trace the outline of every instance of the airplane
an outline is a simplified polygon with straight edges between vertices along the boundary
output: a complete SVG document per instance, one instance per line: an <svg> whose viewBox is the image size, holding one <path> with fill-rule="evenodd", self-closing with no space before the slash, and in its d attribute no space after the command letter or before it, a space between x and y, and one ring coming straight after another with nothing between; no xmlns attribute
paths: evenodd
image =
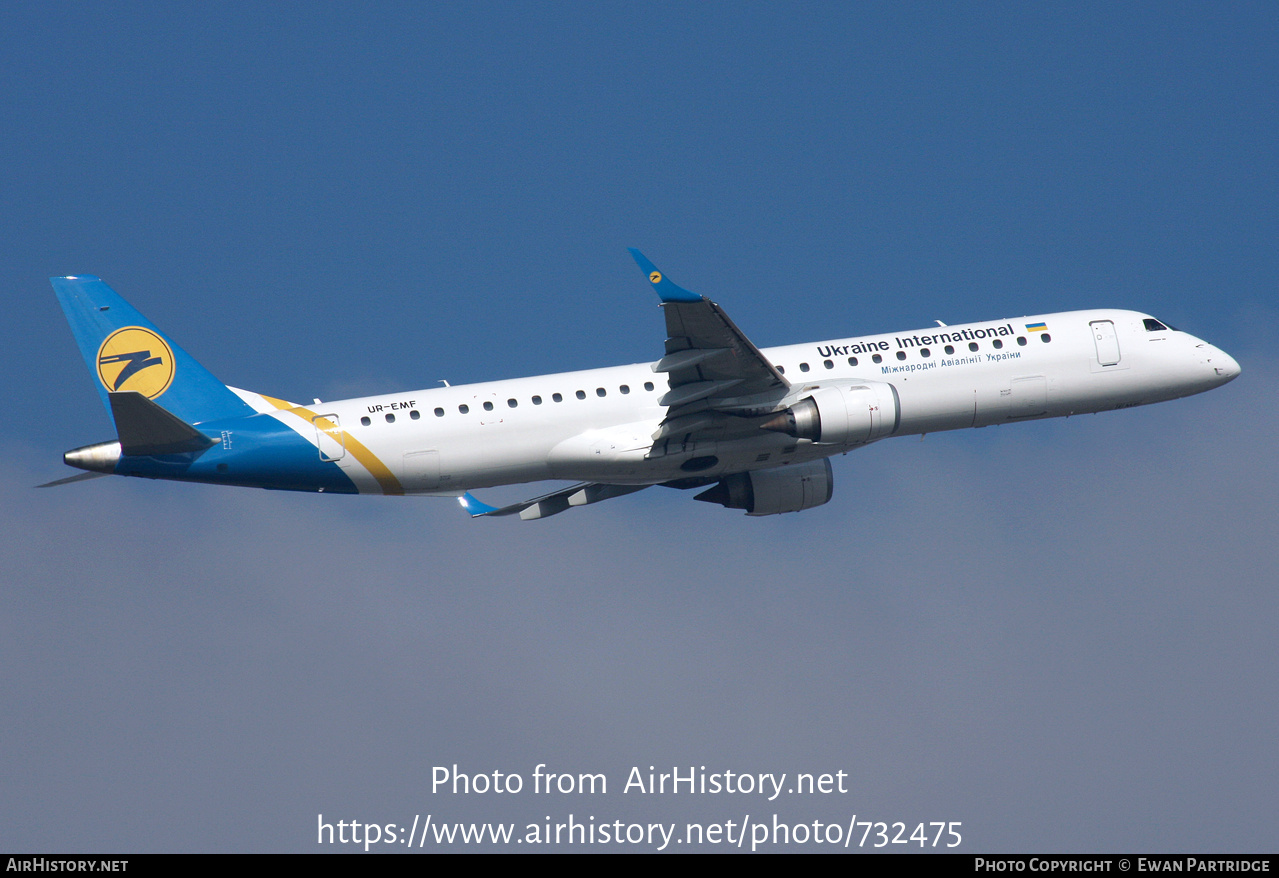
<svg viewBox="0 0 1279 878"><path fill-rule="evenodd" d="M96 276L69 276L50 279L103 402L114 421L118 439L68 450L64 463L86 471L41 488L109 474L315 493L453 496L470 516L539 519L657 485L702 490L695 498L761 517L823 506L833 495L832 457L887 438L1120 409L1188 396L1223 385L1240 375L1240 365L1224 351L1141 312L1102 309L1002 319L759 349L715 302L675 284L637 249L630 252L658 297L666 319L665 353L655 362L301 405L223 384ZM484 503L471 492L500 485L567 479L573 485L500 508Z"/></svg>

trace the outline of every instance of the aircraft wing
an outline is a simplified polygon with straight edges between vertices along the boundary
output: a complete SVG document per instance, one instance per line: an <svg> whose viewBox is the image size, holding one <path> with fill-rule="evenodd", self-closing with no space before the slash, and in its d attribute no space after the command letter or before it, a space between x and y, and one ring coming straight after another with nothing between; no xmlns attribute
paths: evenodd
<svg viewBox="0 0 1279 878"><path fill-rule="evenodd" d="M653 439L658 440L678 435L687 437L719 428L736 413L759 407L760 397L782 397L790 385L777 369L741 331L717 304L702 296L679 287L667 278L638 250L631 248L630 252L659 296L666 320L667 334L664 357L652 368L668 375L669 389L658 402L668 407L667 416ZM750 406L750 398L756 398L756 406Z"/></svg>
<svg viewBox="0 0 1279 878"><path fill-rule="evenodd" d="M632 493L644 489L650 485L622 485L595 483L581 483L525 501L499 508L484 504L468 492L458 498L460 505L473 517L518 515L523 520L535 520L560 513L572 507L581 506Z"/></svg>

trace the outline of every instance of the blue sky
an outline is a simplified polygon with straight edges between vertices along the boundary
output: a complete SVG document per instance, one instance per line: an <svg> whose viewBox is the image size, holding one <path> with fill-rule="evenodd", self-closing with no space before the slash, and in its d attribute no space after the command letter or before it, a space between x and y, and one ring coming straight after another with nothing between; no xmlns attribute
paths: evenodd
<svg viewBox="0 0 1279 878"><path fill-rule="evenodd" d="M1276 321L1279 15L1271 4L1073 4L1056 10L1015 4L331 4L187 7L83 4L0 12L0 207L7 222L0 268L17 349L0 478L5 599L0 607L0 745L11 757L0 784L0 847L33 850L313 851L316 813L387 823L414 815L527 823L587 806L431 795L433 765L530 773L538 761L622 780L631 765L704 765L737 771L849 771L854 793L774 809L798 819L962 820L966 850L1273 850L1274 594L1276 361L1266 329ZM45 278L97 273L226 382L290 399L327 398L641 361L660 355L663 320L625 247L639 246L680 285L713 297L760 346L1087 307L1142 309L1220 345L1243 364L1242 378L1211 394L1147 409L884 443L836 461L835 500L818 510L761 521L654 490L538 524L466 520L446 501L296 496L114 479L37 493L29 486L64 475L60 453L112 433ZM712 821L742 813L741 801L608 795L588 804L599 816Z"/></svg>

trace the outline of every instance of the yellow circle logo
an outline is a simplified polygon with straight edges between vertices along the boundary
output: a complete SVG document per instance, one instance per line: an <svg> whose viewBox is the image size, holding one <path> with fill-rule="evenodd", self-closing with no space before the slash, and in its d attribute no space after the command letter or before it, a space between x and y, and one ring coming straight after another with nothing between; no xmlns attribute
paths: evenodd
<svg viewBox="0 0 1279 878"><path fill-rule="evenodd" d="M166 342L153 331L140 327L127 327L115 331L105 339L98 352L98 376L108 391L136 391L151 399L158 397L168 389L174 377L175 367L172 351Z"/></svg>
<svg viewBox="0 0 1279 878"><path fill-rule="evenodd" d="M659 283L662 279L661 273L657 271L653 271L649 277L651 283L655 284Z"/></svg>

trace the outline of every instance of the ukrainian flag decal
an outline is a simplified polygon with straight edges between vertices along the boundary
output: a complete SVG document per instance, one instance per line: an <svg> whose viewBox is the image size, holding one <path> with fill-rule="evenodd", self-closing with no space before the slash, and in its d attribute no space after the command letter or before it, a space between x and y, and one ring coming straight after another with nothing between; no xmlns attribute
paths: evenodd
<svg viewBox="0 0 1279 878"><path fill-rule="evenodd" d="M1046 323L1040 322L1041 323L1026 324L1025 327L1028 332L1041 332L1046 331L1047 328Z"/></svg>
<svg viewBox="0 0 1279 878"><path fill-rule="evenodd" d="M97 360L97 375L108 391L136 391L153 400L168 389L174 377L175 365L172 351L166 342L152 330L134 326L117 330L107 337L99 349Z"/></svg>

